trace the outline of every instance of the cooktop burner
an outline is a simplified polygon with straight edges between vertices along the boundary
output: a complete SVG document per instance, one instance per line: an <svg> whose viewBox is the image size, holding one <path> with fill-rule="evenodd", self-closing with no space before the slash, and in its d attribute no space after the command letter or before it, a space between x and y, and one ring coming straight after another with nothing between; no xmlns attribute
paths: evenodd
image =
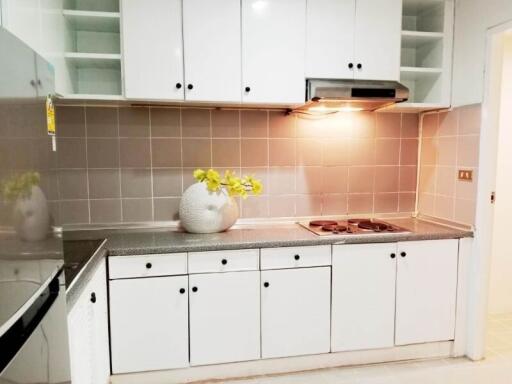
<svg viewBox="0 0 512 384"><path fill-rule="evenodd" d="M333 235L367 234L387 233L401 233L408 232L408 230L386 222L385 221L368 219L359 219L355 218L342 221L326 220L317 220L309 222L301 222L299 224L312 232L320 236Z"/></svg>

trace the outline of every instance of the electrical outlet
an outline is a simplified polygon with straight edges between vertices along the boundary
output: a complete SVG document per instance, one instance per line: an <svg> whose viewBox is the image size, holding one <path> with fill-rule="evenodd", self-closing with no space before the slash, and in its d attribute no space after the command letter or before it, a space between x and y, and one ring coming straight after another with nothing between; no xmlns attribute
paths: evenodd
<svg viewBox="0 0 512 384"><path fill-rule="evenodd" d="M458 179L462 181L472 181L473 179L473 171L471 170L459 170L458 173Z"/></svg>

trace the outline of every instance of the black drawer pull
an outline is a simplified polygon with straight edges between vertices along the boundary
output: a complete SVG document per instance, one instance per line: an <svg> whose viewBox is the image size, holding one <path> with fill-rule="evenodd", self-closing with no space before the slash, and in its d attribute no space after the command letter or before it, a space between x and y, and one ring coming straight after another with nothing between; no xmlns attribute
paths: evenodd
<svg viewBox="0 0 512 384"><path fill-rule="evenodd" d="M198 288L194 286L193 288L192 286L192 292L197 292L198 290Z"/></svg>
<svg viewBox="0 0 512 384"><path fill-rule="evenodd" d="M95 292L92 292L91 295L90 300L93 304L96 303L97 300Z"/></svg>
<svg viewBox="0 0 512 384"><path fill-rule="evenodd" d="M179 290L180 294L183 294L187 291L183 288L182 288Z"/></svg>
<svg viewBox="0 0 512 384"><path fill-rule="evenodd" d="M226 265L228 261L226 260L228 259L222 259L221 261L222 265Z"/></svg>
<svg viewBox="0 0 512 384"><path fill-rule="evenodd" d="M296 254L294 257L295 260L299 260L300 259L300 255Z"/></svg>
<svg viewBox="0 0 512 384"><path fill-rule="evenodd" d="M401 257L406 257L407 255L407 253L405 252L401 252L400 256L401 254Z"/></svg>
<svg viewBox="0 0 512 384"><path fill-rule="evenodd" d="M390 256L393 260L396 256L396 254L395 253L391 253Z"/></svg>
<svg viewBox="0 0 512 384"><path fill-rule="evenodd" d="M147 269L151 269L152 267L152 263L148 262L147 264L146 262L146 267Z"/></svg>
<svg viewBox="0 0 512 384"><path fill-rule="evenodd" d="M270 282L264 282L264 284L263 284L265 288L268 288L270 284L268 283Z"/></svg>

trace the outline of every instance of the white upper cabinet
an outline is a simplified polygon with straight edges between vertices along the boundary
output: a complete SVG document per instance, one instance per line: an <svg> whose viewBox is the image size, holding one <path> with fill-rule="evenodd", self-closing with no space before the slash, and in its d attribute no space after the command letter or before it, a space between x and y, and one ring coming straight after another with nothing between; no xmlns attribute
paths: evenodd
<svg viewBox="0 0 512 384"><path fill-rule="evenodd" d="M400 345L450 340L454 339L455 326L458 266L458 240L439 240L435 241L426 241L406 242L398 244L398 252L396 310L396 323L395 344Z"/></svg>
<svg viewBox="0 0 512 384"><path fill-rule="evenodd" d="M305 50L306 16L306 0L242 0L242 69L243 73L242 100L246 103L297 104L303 103L305 99Z"/></svg>
<svg viewBox="0 0 512 384"><path fill-rule="evenodd" d="M393 80L398 81L400 77L401 28L402 10L402 0L362 0L356 0L355 54L355 66L354 75L355 79L378 80Z"/></svg>
<svg viewBox="0 0 512 384"><path fill-rule="evenodd" d="M241 39L240 0L218 0L214 1L194 0L183 0L183 7L184 51L185 59L185 77L186 83L185 96L186 100L197 101L241 102Z"/></svg>
<svg viewBox="0 0 512 384"><path fill-rule="evenodd" d="M181 0L147 0L142 3L138 0L121 0L121 15L125 97L133 99L184 100L182 38L182 17Z"/></svg>
<svg viewBox="0 0 512 384"><path fill-rule="evenodd" d="M309 0L307 16L307 78L357 79L376 80L398 80L400 76L401 18L402 0Z"/></svg>
<svg viewBox="0 0 512 384"><path fill-rule="evenodd" d="M396 243L389 244L365 244L333 246L332 293L332 351L343 351L394 347L395 313L396 253Z"/></svg>
<svg viewBox="0 0 512 384"><path fill-rule="evenodd" d="M349 68L349 64L354 62L354 41L356 0L309 0L307 4L307 45L306 68L306 77L331 79L340 78L350 78L354 76L353 69Z"/></svg>

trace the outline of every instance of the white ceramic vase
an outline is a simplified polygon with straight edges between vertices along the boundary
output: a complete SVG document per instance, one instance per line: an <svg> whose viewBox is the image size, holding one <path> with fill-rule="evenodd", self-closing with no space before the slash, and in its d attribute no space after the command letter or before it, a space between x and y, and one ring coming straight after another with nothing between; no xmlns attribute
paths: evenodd
<svg viewBox="0 0 512 384"><path fill-rule="evenodd" d="M48 235L50 228L50 217L47 199L39 186L33 186L31 190L30 196L17 199L14 205L14 212L13 216L15 229L18 235L22 240L29 241L39 241L45 239Z"/></svg>
<svg viewBox="0 0 512 384"><path fill-rule="evenodd" d="M195 233L214 233L224 231L234 225L239 216L239 210L236 201L223 189L217 192L212 192L208 191L206 183L199 182L192 185L183 193L180 204L179 213L181 226L188 232Z"/></svg>

